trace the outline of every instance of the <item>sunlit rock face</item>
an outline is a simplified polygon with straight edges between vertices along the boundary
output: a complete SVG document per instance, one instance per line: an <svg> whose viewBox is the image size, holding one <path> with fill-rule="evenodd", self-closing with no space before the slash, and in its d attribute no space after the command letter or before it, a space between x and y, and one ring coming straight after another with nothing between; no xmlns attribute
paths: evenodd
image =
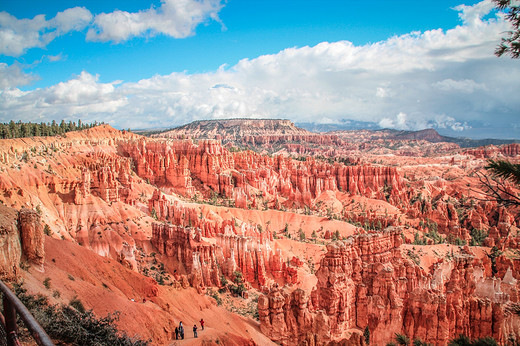
<svg viewBox="0 0 520 346"><path fill-rule="evenodd" d="M504 341L512 335L518 337L518 316L509 309L518 301L518 286L511 267L498 279L484 276L486 264L470 255L456 257L451 261L436 263L428 273L410 260L402 256L400 248L402 241L399 231L389 230L381 234L371 234L353 237L343 242L334 242L327 246L327 251L316 274L318 282L315 288L310 292L299 289L291 290L275 287L266 295L259 298L259 312L262 331L272 339L283 344L294 345L307 341L309 332L313 334L316 341L322 343L346 339L368 327L372 344L384 344L391 341L398 333L438 345L445 345L451 339L462 333L473 338L492 336L497 340Z"/></svg>

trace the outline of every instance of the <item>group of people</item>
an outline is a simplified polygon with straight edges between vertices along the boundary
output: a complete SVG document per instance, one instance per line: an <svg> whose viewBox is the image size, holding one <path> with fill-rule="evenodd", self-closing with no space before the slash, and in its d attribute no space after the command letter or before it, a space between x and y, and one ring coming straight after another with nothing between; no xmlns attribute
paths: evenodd
<svg viewBox="0 0 520 346"><path fill-rule="evenodd" d="M177 340L181 339L182 341L184 338L184 327L182 321L180 321L179 324L179 326L175 328L175 339ZM193 328L194 338L197 338L198 336L197 332L198 328L196 324L194 324ZM204 330L204 320L202 319L200 320L201 330Z"/></svg>

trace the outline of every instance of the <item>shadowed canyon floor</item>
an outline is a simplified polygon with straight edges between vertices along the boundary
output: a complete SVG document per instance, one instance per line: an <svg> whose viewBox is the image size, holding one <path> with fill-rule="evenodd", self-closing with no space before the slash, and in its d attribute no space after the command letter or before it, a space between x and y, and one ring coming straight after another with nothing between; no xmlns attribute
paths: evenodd
<svg viewBox="0 0 520 346"><path fill-rule="evenodd" d="M0 200L2 204L1 266L4 279L23 281L30 292L46 294L52 302L66 303L76 296L99 317L120 310L119 329L156 344L174 344L174 328L182 319L188 337L182 344L304 344L364 344L363 331L369 329L371 344L386 344L398 333L437 345L446 345L450 339L464 333L472 338L491 336L501 343L520 339L519 292L520 266L519 208L500 206L488 199L480 180L489 157L520 161L520 144L464 149L430 132L402 137L366 131L316 134L298 128L288 121L236 121L229 123L201 122L151 138L113 129L107 125L54 137L37 137L0 141ZM191 326L203 317L207 328L194 341ZM510 184L511 193L518 193L518 187Z"/></svg>

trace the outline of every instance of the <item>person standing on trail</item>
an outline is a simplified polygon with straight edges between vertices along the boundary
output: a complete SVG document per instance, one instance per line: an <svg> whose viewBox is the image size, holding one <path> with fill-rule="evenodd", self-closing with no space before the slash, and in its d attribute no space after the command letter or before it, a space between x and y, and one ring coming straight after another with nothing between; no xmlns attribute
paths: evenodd
<svg viewBox="0 0 520 346"><path fill-rule="evenodd" d="M204 330L204 321L201 317L200 323L201 327L201 330Z"/></svg>
<svg viewBox="0 0 520 346"><path fill-rule="evenodd" d="M178 340L179 338L179 331L178 327L175 327L175 340Z"/></svg>
<svg viewBox="0 0 520 346"><path fill-rule="evenodd" d="M193 328L194 338L197 338L198 337L197 332L197 326L194 324Z"/></svg>
<svg viewBox="0 0 520 346"><path fill-rule="evenodd" d="M179 324L179 333L182 340L184 340L184 328L182 324L182 320Z"/></svg>

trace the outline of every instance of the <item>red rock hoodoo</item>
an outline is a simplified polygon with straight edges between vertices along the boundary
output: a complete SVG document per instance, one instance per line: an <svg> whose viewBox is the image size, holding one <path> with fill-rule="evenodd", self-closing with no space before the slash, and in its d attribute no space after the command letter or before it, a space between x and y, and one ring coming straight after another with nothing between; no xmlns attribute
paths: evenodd
<svg viewBox="0 0 520 346"><path fill-rule="evenodd" d="M452 338L464 333L472 338L491 336L502 342L512 335L518 337L518 317L506 307L518 302L518 288L514 279L504 276L503 280L483 277L483 264L470 255L457 257L453 261L437 263L430 274L408 259L402 257L400 247L402 241L400 231L396 230L377 234L360 235L343 242L335 242L327 246L327 251L316 274L319 281L311 293L297 288L291 292L278 288L272 289L268 295L260 297L258 305L262 331L272 339L285 345L295 345L306 341L311 333L316 343L325 343L334 340L348 339L353 331L362 331L368 326L372 344L382 344L391 341L396 332L438 345L445 345Z"/></svg>

